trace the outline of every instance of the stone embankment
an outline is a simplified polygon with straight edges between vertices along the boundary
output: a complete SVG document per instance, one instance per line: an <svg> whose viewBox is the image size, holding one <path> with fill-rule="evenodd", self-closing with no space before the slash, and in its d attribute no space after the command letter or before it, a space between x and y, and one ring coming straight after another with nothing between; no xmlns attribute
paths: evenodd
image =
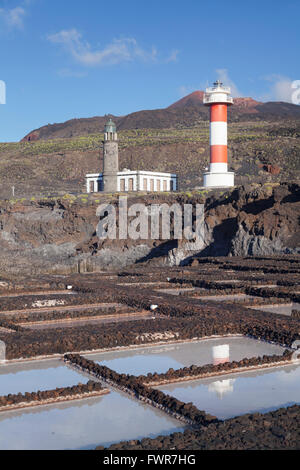
<svg viewBox="0 0 300 470"><path fill-rule="evenodd" d="M141 375L137 377L138 380L150 386L157 386L175 382L179 382L193 380L221 375L243 372L244 371L261 368L272 367L291 363L292 353L290 350L285 350L283 355L273 355L269 356L265 355L262 357L245 358L240 361L234 361L216 365L210 364L202 366L194 365L175 370L171 368L165 373L158 374L156 373L149 373L145 376Z"/></svg>
<svg viewBox="0 0 300 470"><path fill-rule="evenodd" d="M110 384L138 399L159 409L188 424L196 426L201 426L218 421L217 418L197 409L193 404L183 402L158 390L152 389L145 385L134 376L124 374L120 374L112 370L105 366L102 366L79 355L69 354L65 356L65 361L98 378Z"/></svg>
<svg viewBox="0 0 300 470"><path fill-rule="evenodd" d="M69 387L58 388L54 390L41 391L21 394L10 394L6 396L0 396L0 412L5 411L51 404L99 396L109 393L109 389L105 388L98 382L89 381L87 384L80 384Z"/></svg>

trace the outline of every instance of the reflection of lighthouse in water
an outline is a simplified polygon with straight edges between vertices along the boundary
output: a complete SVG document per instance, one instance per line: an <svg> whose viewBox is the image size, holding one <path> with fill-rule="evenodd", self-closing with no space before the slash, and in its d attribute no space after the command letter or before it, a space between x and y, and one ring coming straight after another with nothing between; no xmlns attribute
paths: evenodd
<svg viewBox="0 0 300 470"><path fill-rule="evenodd" d="M208 387L209 391L217 392L218 397L222 399L223 395L227 393L233 392L233 385L235 381L234 379L228 379L224 380L218 381L211 383ZM219 345L212 348L213 360L214 365L222 364L230 361L230 348L228 343L223 345Z"/></svg>
<svg viewBox="0 0 300 470"><path fill-rule="evenodd" d="M213 364L216 365L225 363L230 361L230 351L229 344L223 344L225 345L214 346L213 349Z"/></svg>
<svg viewBox="0 0 300 470"><path fill-rule="evenodd" d="M235 379L225 379L227 380L217 381L210 384L209 383L208 390L211 392L216 392L219 398L223 399L223 395L233 392L234 388L233 385L235 381Z"/></svg>

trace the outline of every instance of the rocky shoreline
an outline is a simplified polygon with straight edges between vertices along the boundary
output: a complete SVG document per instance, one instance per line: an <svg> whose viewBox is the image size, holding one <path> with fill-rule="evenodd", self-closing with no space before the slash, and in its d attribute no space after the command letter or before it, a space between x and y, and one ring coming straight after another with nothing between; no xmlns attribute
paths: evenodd
<svg viewBox="0 0 300 470"><path fill-rule="evenodd" d="M98 272L104 269L119 269L143 262L148 262L162 266L187 265L191 262L198 263L194 253L182 244L173 243L165 244L163 240L99 240L96 235L98 220L96 213L100 195L90 195L82 198L60 197L30 201L24 200L0 201L0 248L3 254L1 261L2 271L16 276L49 273L66 275L91 271ZM210 256L258 256L292 254L299 254L298 220L300 211L299 198L299 184L286 182L274 185L258 185L237 187L224 193L218 191L207 194L196 193L192 194L178 193L167 195L160 194L150 195L139 194L129 196L129 204L141 202L146 205L167 203L171 205L176 202L181 206L186 203L205 205L205 246L196 256L203 257ZM101 197L102 202L111 203L117 208L118 194Z"/></svg>

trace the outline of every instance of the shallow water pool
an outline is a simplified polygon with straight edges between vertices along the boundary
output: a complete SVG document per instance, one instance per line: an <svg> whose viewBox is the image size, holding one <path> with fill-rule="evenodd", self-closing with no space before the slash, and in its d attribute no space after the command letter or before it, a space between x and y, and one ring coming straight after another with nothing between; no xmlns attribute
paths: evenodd
<svg viewBox="0 0 300 470"><path fill-rule="evenodd" d="M35 361L3 365L0 365L0 395L15 394L19 393L32 392L47 390L51 390L56 388L75 385L80 382L85 384L89 379L81 375L77 372L65 366L62 360L56 359L57 360Z"/></svg>
<svg viewBox="0 0 300 470"><path fill-rule="evenodd" d="M111 391L111 393L98 398L91 398L71 403L43 406L30 410L13 411L0 413L0 449L40 450L93 449L100 444L106 446L120 441L167 434L177 431L181 431L185 428L181 423L162 412L115 391Z"/></svg>
<svg viewBox="0 0 300 470"><path fill-rule="evenodd" d="M292 310L300 310L300 304L298 303L290 303L288 304L267 305L263 305L255 307L247 307L255 310L259 310L267 312L280 314L290 316L292 312Z"/></svg>
<svg viewBox="0 0 300 470"><path fill-rule="evenodd" d="M120 373L126 373L136 375L151 373L155 372L160 373L166 372L170 367L176 369L187 366L195 365L216 364L246 358L250 358L265 355L282 354L285 349L280 346L275 345L245 337L229 337L206 339L190 342L138 348L131 348L118 351L84 355L89 359L107 366L112 369Z"/></svg>
<svg viewBox="0 0 300 470"><path fill-rule="evenodd" d="M157 388L185 402L193 402L198 408L218 417L220 419L225 419L248 413L259 412L263 413L283 407L290 406L294 404L300 404L300 366L294 365L256 371L225 375L212 379L203 379L161 386Z"/></svg>

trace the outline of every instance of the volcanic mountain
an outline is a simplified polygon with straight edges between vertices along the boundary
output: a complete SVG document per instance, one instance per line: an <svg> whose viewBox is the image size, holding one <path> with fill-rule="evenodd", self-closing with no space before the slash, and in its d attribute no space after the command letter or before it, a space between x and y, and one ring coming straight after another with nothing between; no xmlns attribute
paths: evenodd
<svg viewBox="0 0 300 470"><path fill-rule="evenodd" d="M203 106L203 101L204 91L195 91L172 104L166 109L171 109L187 107L194 107ZM259 105L264 104L249 97L244 98L235 98L234 103L236 108L238 108L244 111L244 113L253 112L255 113L260 112L255 108Z"/></svg>
<svg viewBox="0 0 300 470"><path fill-rule="evenodd" d="M180 108L188 106L196 106L203 105L203 101L204 93L203 91L195 91L184 97L172 104L166 109L169 109Z"/></svg>
<svg viewBox="0 0 300 470"><path fill-rule="evenodd" d="M142 129L152 129L185 128L193 127L201 122L208 119L208 110L203 104L203 91L195 91L164 109L146 110L132 113L126 116L121 117L110 115L87 118L74 119L58 124L49 124L31 132L24 137L22 141L30 141L77 137L81 135L95 134L101 132L107 119L111 116L115 121L119 130ZM233 122L246 121L259 121L263 120L278 121L285 119L300 119L300 106L283 102L273 102L263 103L255 100L249 97L234 98L234 106L230 108L229 117L229 121Z"/></svg>

